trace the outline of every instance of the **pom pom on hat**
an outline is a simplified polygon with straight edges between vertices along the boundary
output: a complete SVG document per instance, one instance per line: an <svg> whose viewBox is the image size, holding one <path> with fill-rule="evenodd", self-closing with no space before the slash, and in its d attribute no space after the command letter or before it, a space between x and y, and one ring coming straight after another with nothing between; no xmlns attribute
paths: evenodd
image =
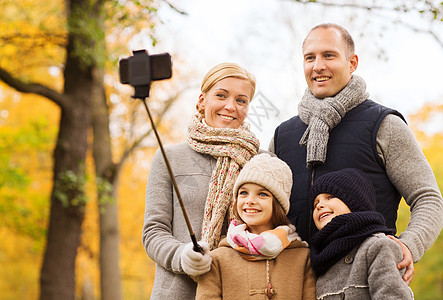
<svg viewBox="0 0 443 300"><path fill-rule="evenodd" d="M252 183L260 185L269 190L281 205L286 214L288 213L290 205L289 199L290 197L292 186L292 173L290 167L283 161L276 157L273 157L266 153L262 153L253 157L249 162L247 162L240 172L234 185L233 195L236 199L239 188L246 183Z"/></svg>
<svg viewBox="0 0 443 300"><path fill-rule="evenodd" d="M312 206L316 197L316 196L322 193L328 193L338 198L346 204L352 212L365 211L375 211L376 205L376 196L374 187L372 182L367 175L358 169L352 168L348 168L337 171L328 173L321 176L315 181L310 191L310 202Z"/></svg>

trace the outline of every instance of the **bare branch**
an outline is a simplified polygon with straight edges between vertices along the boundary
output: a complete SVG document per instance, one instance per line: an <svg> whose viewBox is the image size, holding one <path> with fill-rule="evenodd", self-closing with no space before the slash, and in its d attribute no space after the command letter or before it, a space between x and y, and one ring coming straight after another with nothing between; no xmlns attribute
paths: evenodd
<svg viewBox="0 0 443 300"><path fill-rule="evenodd" d="M354 3L337 3L329 2L321 0L291 0L289 1L304 4L316 4L329 7L345 7L354 9L358 9L370 11L399 12L405 12L414 11L414 9L416 13L421 13L424 12L419 10L415 7L409 7L404 4L402 5L389 7L385 6L373 5L373 6ZM401 21L395 21L402 25L415 32L419 32L429 34L443 49L443 42L440 38L434 31L430 30L422 29L414 26L408 23ZM437 15L441 12L438 8L432 6L432 3L426 3L427 5L431 5L429 9L434 15L434 20L438 21Z"/></svg>
<svg viewBox="0 0 443 300"><path fill-rule="evenodd" d="M18 79L14 77L6 70L0 67L0 80L1 80L11 87L22 93L31 93L39 95L47 98L55 103L61 107L63 107L67 100L65 96L54 90L48 87L41 84L35 83L27 83Z"/></svg>
<svg viewBox="0 0 443 300"><path fill-rule="evenodd" d="M175 11L179 13L180 14L184 15L188 15L188 13L184 11L179 9L168 1L166 0L162 1L164 2L171 8Z"/></svg>
<svg viewBox="0 0 443 300"><path fill-rule="evenodd" d="M411 9L405 6L406 5L400 6L390 7L375 5L372 6L368 5L353 3L337 3L320 0L291 0L289 1L294 1L303 4L317 4L325 6L334 7L345 7L358 9L362 9L370 11L372 10L385 11L407 11Z"/></svg>
<svg viewBox="0 0 443 300"><path fill-rule="evenodd" d="M4 35L0 35L0 42L7 44L15 44L19 45L25 43L26 43L33 47L39 47L47 45L48 43L52 43L54 45L61 47L66 47L67 39L67 34L63 33L58 34L52 33L40 33L30 34L14 33L16 34Z"/></svg>
<svg viewBox="0 0 443 300"><path fill-rule="evenodd" d="M317 4L325 6L336 7L345 7L362 9L369 10L387 10L387 8L386 7L378 6L374 6L370 7L370 6L353 3L334 3L322 1L304 0L289 0L291 1L303 4Z"/></svg>
<svg viewBox="0 0 443 300"><path fill-rule="evenodd" d="M126 148L120 160L120 162L118 162L118 166L120 169L120 167L134 150L138 149L145 138L152 134L152 128L149 130L130 145ZM163 109L158 116L157 120L155 121L155 125L158 126L161 122L162 118L172 105L178 98L181 93L177 93L177 94L170 98L166 101L164 106Z"/></svg>
<svg viewBox="0 0 443 300"><path fill-rule="evenodd" d="M398 21L395 22L398 23L407 28L415 32L420 33L429 34L443 49L443 42L436 33L431 30L429 30L418 28L413 26L409 23L398 20Z"/></svg>

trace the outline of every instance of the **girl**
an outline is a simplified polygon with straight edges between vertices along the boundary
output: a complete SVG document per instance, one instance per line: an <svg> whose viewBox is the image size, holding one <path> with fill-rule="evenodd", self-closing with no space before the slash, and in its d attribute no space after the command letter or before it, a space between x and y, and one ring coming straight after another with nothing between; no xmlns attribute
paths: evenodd
<svg viewBox="0 0 443 300"><path fill-rule="evenodd" d="M309 262L309 250L306 242L302 242L295 230L294 226L290 224L286 216L289 209L289 198L292 185L292 173L289 167L281 160L268 154L259 154L251 159L240 172L235 184L233 193L234 197L233 212L238 221L232 221L228 229L227 237L221 241L218 248L211 251L212 263L210 272L202 276L198 282L196 299L315 299L315 278Z"/></svg>

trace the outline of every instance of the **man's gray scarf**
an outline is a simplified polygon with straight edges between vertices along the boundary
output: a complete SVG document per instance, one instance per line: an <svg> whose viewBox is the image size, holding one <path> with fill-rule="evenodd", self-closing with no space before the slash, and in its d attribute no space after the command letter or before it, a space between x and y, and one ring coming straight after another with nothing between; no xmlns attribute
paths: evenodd
<svg viewBox="0 0 443 300"><path fill-rule="evenodd" d="M312 93L309 88L307 88L301 102L299 104L298 109L300 119L308 126L299 143L302 146L307 147L307 156L306 161L308 167L314 163L320 162L324 163L326 159L327 147L329 136L329 131L339 124L341 120L347 113L367 99L369 95L366 91L366 85L363 79L354 74L348 84L337 94L333 97L328 97L321 99L316 98Z"/></svg>

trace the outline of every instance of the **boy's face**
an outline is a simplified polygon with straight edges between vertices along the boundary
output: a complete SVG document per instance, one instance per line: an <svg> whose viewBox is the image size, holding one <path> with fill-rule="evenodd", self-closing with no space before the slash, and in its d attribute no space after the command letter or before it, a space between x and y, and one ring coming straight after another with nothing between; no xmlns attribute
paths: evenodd
<svg viewBox="0 0 443 300"><path fill-rule="evenodd" d="M314 206L313 217L316 227L320 230L327 224L335 217L347 213L351 213L351 211L345 203L338 198L332 195L325 193L321 193L315 198L314 202Z"/></svg>
<svg viewBox="0 0 443 300"><path fill-rule="evenodd" d="M238 191L237 202L237 212L240 217L248 226L251 233L259 234L264 231L273 229L272 222L271 222L273 211L273 196L270 191L260 185L252 183L246 183L241 186Z"/></svg>

